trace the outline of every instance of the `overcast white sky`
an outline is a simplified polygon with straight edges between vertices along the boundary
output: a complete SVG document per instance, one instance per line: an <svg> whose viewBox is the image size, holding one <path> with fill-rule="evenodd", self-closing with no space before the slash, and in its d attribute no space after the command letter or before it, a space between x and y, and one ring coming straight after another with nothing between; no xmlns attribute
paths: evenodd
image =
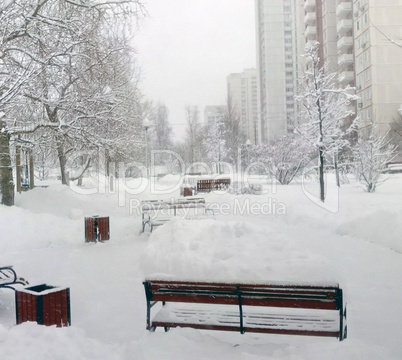
<svg viewBox="0 0 402 360"><path fill-rule="evenodd" d="M246 68L256 68L255 22L254 0L143 0L150 16L141 22L140 29L136 39L139 63L142 69L142 89L148 99L165 104L169 110L169 119L176 138L181 139L185 131L185 106L190 105L198 105L202 122L205 105L226 104L226 77L231 73L241 72Z"/></svg>

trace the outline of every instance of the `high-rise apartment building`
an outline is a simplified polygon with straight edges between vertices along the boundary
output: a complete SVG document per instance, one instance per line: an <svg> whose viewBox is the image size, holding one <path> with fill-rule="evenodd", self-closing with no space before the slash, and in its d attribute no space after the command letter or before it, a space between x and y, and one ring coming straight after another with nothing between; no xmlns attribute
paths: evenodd
<svg viewBox="0 0 402 360"><path fill-rule="evenodd" d="M221 121L226 111L227 106L223 105L209 105L205 107L204 112L204 125L208 125L215 122Z"/></svg>
<svg viewBox="0 0 402 360"><path fill-rule="evenodd" d="M241 73L233 73L227 76L227 82L228 98L232 107L239 117L240 119L240 126L242 131L251 144L258 144L258 119L257 96L257 77L256 69L246 69Z"/></svg>
<svg viewBox="0 0 402 360"><path fill-rule="evenodd" d="M397 118L402 96L402 88L401 84L402 74L402 42L399 47L391 41L400 41L402 34L401 26L402 12L402 0L389 0L385 1L379 0L354 0L353 5L354 33L355 53L354 51L355 74L357 93L360 97L357 108L357 114L364 125L370 126L371 122L378 123L383 132L389 131L389 125Z"/></svg>
<svg viewBox="0 0 402 360"><path fill-rule="evenodd" d="M399 46L392 42L401 38L402 0L302 0L304 13L304 34L307 41L317 41L321 44L320 49L320 57L327 63L329 71L337 71L339 86L343 87L349 85L356 87L356 93L360 98L356 104L355 113L360 118L361 136L365 136L365 129L369 129L372 123L377 123L383 132L389 131L389 125L397 118L402 96L402 88L399 83L402 76L402 42Z"/></svg>
<svg viewBox="0 0 402 360"><path fill-rule="evenodd" d="M291 100L297 89L297 81L301 73L302 55L306 42L320 42L319 55L323 65L325 61L328 71L336 71L338 75L338 86L343 87L350 85L356 87L356 93L361 99L355 103L355 112L361 121L362 137L373 122L377 123L384 132L388 131L392 122L398 117L398 110L402 102L402 87L400 83L402 76L402 45L401 38L402 0L256 0L257 59L258 89L261 141L267 141L290 131L299 122L297 105Z"/></svg>
<svg viewBox="0 0 402 360"><path fill-rule="evenodd" d="M272 140L293 130L297 120L294 97L297 86L298 74L298 57L303 49L299 49L298 32L297 0L256 0L256 24L258 87L258 107L260 127L259 141L266 142Z"/></svg>

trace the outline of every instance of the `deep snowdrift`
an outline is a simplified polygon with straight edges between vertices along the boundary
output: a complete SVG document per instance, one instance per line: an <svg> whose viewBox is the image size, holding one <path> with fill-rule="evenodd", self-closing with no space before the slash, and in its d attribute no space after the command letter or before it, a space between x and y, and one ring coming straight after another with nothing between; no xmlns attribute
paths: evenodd
<svg viewBox="0 0 402 360"><path fill-rule="evenodd" d="M56 184L17 195L16 207L8 208L0 205L1 254L0 265L13 265L20 276L26 277L32 285L44 283L71 287L72 326L67 328L45 327L30 323L15 326L14 296L11 290L0 290L0 356L1 360L18 359L122 359L126 360L195 359L321 359L400 359L402 351L400 322L402 318L402 290L399 286L402 272L401 212L402 208L402 176L398 175L384 183L375 194L364 193L355 183L343 185L340 190L337 206L328 211L308 199L300 184L285 186L267 186L267 193L262 195L205 194L206 201L218 212L214 219L194 220L174 220L150 233L139 234L141 221L138 211L139 199L178 197L179 190L157 196L149 193L149 189L134 194L139 180L125 184L125 192L93 191L75 190ZM156 276L171 278L234 281L292 281L309 282L336 281L344 288L348 309L348 339L343 342L322 338L199 331L192 329L173 329L168 333L150 333L145 330L145 298L141 280ZM91 215L110 215L111 239L106 243L88 244L84 243L84 217ZM173 176L158 181L157 190L171 188L176 180ZM95 185L87 179L86 188L93 190Z"/></svg>

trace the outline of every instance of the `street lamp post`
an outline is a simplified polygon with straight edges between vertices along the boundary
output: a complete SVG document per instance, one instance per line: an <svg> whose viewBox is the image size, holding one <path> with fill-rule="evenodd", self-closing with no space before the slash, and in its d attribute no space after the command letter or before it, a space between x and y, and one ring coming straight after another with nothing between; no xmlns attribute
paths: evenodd
<svg viewBox="0 0 402 360"><path fill-rule="evenodd" d="M248 162L247 160L249 166L250 161L250 149L251 143L250 139L247 139L246 144L245 143L247 150L247 154L248 158L247 156Z"/></svg>
<svg viewBox="0 0 402 360"><path fill-rule="evenodd" d="M144 128L145 132L145 150L146 172L146 178L149 179L149 172L148 155L148 130L150 126L149 123L148 119L146 118L143 123Z"/></svg>

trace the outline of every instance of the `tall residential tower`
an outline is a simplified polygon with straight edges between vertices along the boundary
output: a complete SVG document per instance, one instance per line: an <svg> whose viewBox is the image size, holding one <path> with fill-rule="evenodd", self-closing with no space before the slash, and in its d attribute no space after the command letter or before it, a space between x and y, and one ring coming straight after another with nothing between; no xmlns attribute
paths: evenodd
<svg viewBox="0 0 402 360"><path fill-rule="evenodd" d="M402 14L402 0L256 0L257 65L260 135L260 140L264 142L278 137L292 130L298 123L298 110L293 98L297 91L297 83L302 71L303 61L301 57L306 43L318 41L320 45L319 54L322 64L326 63L328 71L337 71L338 87L355 86L360 100L355 103L355 112L361 121L361 136L365 136L365 129L369 129L372 123L378 123L383 132L390 130L390 124L398 118L398 110L402 102L402 28L401 24Z"/></svg>
<svg viewBox="0 0 402 360"><path fill-rule="evenodd" d="M293 130L296 122L295 105L294 97L297 86L298 72L298 57L303 50L299 48L298 33L297 0L256 0L256 24L258 87L258 107L260 123L260 141L265 142L272 140Z"/></svg>
<svg viewBox="0 0 402 360"><path fill-rule="evenodd" d="M240 119L240 124L242 132L245 134L247 140L249 140L251 144L258 144L258 121L257 98L257 80L256 69L246 69L241 73L233 73L227 76L228 99L229 99L233 108L237 113Z"/></svg>

